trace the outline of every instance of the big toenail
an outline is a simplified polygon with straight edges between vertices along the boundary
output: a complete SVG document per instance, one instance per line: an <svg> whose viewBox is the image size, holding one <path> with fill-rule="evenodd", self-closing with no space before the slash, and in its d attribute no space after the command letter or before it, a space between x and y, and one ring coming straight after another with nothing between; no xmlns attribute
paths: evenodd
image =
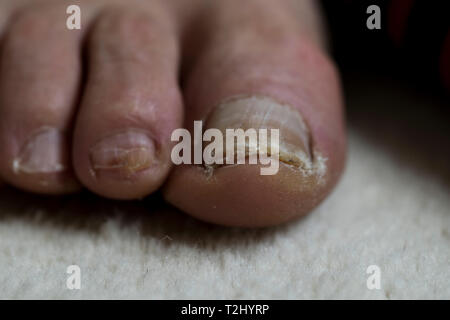
<svg viewBox="0 0 450 320"><path fill-rule="evenodd" d="M59 129L48 127L42 127L31 135L25 142L19 152L18 156L13 161L13 169L15 173L26 173L30 174L45 173L57 173L65 170L67 166L67 161L65 149L65 140L64 136Z"/></svg>
<svg viewBox="0 0 450 320"><path fill-rule="evenodd" d="M106 137L92 147L90 151L90 158L91 166L95 175L102 174L106 174L112 177L123 178L129 177L136 173L149 168L156 163L155 150L155 145L148 133L138 129L130 129L125 131Z"/></svg>
<svg viewBox="0 0 450 320"><path fill-rule="evenodd" d="M300 113L289 106L277 102L270 98L262 96L253 96L249 97L238 97L227 100L217 106L207 120L206 125L209 128L216 128L225 133L226 129L241 129L246 130L251 128L256 129L278 129L280 137L279 146L279 160L284 163L306 171L313 168L313 158L310 146L310 136L308 128Z"/></svg>

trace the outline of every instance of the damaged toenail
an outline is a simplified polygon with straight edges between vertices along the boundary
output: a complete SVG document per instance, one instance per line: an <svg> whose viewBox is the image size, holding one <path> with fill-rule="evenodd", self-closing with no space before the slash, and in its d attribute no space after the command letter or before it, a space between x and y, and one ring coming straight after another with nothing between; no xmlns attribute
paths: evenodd
<svg viewBox="0 0 450 320"><path fill-rule="evenodd" d="M66 169L67 159L65 140L64 136L59 129L50 127L42 127L31 135L25 142L20 150L18 156L13 161L13 169L15 173L26 173L30 174L45 173L55 173L64 171Z"/></svg>
<svg viewBox="0 0 450 320"><path fill-rule="evenodd" d="M223 102L217 106L207 120L206 125L209 128L216 128L225 133L228 128L239 128L245 130L252 128L257 129L278 129L280 134L279 141L279 161L299 170L305 175L316 174L322 175L325 168L325 160L317 153L312 151L310 132L302 116L299 112L288 105L282 104L268 97L260 96L251 96L249 97L234 97ZM246 150L249 148L246 144Z"/></svg>
<svg viewBox="0 0 450 320"><path fill-rule="evenodd" d="M131 129L126 131L107 137L102 140L93 146L90 151L90 158L91 166L95 175L100 173L116 175L120 177L129 177L136 173L144 170L155 164L155 146L153 141L145 131L137 129Z"/></svg>

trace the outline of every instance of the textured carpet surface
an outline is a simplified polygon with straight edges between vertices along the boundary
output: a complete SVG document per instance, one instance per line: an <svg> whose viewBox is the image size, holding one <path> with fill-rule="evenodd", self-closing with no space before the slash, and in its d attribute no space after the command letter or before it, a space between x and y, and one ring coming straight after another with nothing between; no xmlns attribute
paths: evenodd
<svg viewBox="0 0 450 320"><path fill-rule="evenodd" d="M241 230L216 227L191 219L164 204L157 195L140 202L126 203L103 200L89 194L58 198L46 198L25 194L9 188L0 189L0 298L250 298L364 298L387 299L418 298L450 298L450 166L448 119L440 114L441 102L426 94L412 93L411 88L391 85L385 78L371 81L356 81L348 85L349 152L346 172L332 195L308 217L280 227L263 230ZM66 286L66 268L73 263L81 267L81 290L69 290ZM369 265L377 265L381 272L381 289L369 290L366 285L368 275L365 271Z"/></svg>

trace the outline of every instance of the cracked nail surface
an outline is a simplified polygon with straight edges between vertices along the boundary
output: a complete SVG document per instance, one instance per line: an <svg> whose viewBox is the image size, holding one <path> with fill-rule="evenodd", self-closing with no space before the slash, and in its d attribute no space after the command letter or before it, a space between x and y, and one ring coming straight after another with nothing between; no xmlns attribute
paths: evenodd
<svg viewBox="0 0 450 320"><path fill-rule="evenodd" d="M278 129L280 134L279 151L279 160L292 166L305 169L312 168L313 164L312 153L310 149L310 138L309 131L300 113L289 106L281 104L270 98L261 96L254 96L250 97L239 97L228 100L217 106L206 122L207 128L216 128L220 130L224 133L230 128L247 130L251 128L256 129ZM248 156L248 150L246 152Z"/></svg>
<svg viewBox="0 0 450 320"><path fill-rule="evenodd" d="M146 132L136 129L130 129L105 138L93 146L90 151L90 162L95 175L99 174L106 175L113 177L128 177L150 167L155 164L155 146L153 141Z"/></svg>
<svg viewBox="0 0 450 320"><path fill-rule="evenodd" d="M13 161L13 169L15 173L25 173L29 174L48 173L56 173L66 170L67 164L67 158L65 142L65 138L59 129L50 127L42 127L31 135L25 142L19 152L18 156Z"/></svg>

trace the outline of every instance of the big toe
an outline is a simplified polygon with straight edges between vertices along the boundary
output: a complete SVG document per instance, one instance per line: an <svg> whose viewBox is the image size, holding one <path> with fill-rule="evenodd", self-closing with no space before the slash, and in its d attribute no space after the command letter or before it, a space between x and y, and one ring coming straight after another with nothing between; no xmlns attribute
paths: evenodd
<svg viewBox="0 0 450 320"><path fill-rule="evenodd" d="M180 165L174 169L164 190L166 199L177 207L202 220L225 225L254 227L278 224L303 215L320 203L336 183L344 165L346 143L339 80L335 68L321 46L321 40L316 18L311 16L317 13L310 2L304 2L302 24L286 2L265 2L249 1L233 7L228 1L210 7L202 23L209 32L191 64L185 85L186 127L193 131L194 120L201 120L206 129L218 129L226 138L228 129L254 129L279 130L279 160L272 164L277 167L275 174L263 174L268 168L260 162L256 165L249 164L251 142L241 142L247 149L245 154L248 161L243 165L233 165L224 159L223 164ZM239 143L229 148L224 137L222 149L229 158L228 151L237 150Z"/></svg>

